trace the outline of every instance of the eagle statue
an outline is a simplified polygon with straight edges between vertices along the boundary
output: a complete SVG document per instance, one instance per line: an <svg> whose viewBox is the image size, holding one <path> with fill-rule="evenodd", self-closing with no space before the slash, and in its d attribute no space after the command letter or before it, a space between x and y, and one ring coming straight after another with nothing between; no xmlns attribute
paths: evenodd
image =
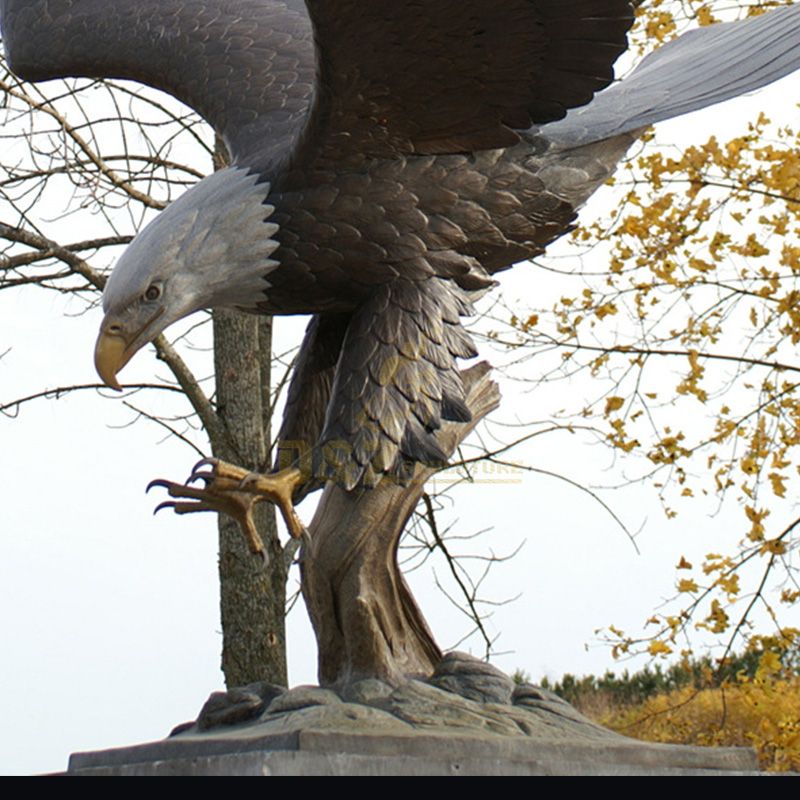
<svg viewBox="0 0 800 800"><path fill-rule="evenodd" d="M693 30L649 55L627 79L613 84L613 64L625 50L634 15L629 0L75 0L0 0L0 24L10 66L22 78L35 81L68 76L130 78L170 93L198 111L224 139L233 161L186 192L137 235L117 263L103 293L104 316L95 352L96 367L105 384L119 389L117 375L132 356L170 324L200 309L229 307L260 314L312 314L291 382L278 444L296 456L269 475L256 475L230 464L203 461L192 474L206 485L165 483L174 511L219 510L238 518L254 552L263 549L243 496L267 498L279 505L292 536L304 534L293 505L302 494L332 479L345 488L373 487L387 475L404 480L416 464L446 461L435 436L445 420L468 423L471 416L458 363L477 354L462 321L501 271L535 256L570 228L582 203L607 179L641 130L658 121L715 103L769 83L800 66L800 6L788 6L742 21Z"/></svg>

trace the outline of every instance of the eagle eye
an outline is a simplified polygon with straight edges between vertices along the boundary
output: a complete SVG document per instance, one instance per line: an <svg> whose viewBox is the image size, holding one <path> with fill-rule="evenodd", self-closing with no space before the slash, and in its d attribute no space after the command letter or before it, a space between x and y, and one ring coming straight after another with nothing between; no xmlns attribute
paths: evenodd
<svg viewBox="0 0 800 800"><path fill-rule="evenodd" d="M153 284L149 286L144 295L144 299L149 302L153 302L159 299L161 295L161 287L157 284Z"/></svg>

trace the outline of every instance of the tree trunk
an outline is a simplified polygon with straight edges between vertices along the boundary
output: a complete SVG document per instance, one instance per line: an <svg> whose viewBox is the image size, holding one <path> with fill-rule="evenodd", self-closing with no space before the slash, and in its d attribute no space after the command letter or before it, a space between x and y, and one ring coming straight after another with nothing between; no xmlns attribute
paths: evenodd
<svg viewBox="0 0 800 800"><path fill-rule="evenodd" d="M376 489L347 492L333 484L328 484L309 529L312 546L302 556L302 588L318 644L318 668L320 685L340 688L364 678L379 678L395 685L409 676L429 676L440 659L440 651L398 568L397 549L404 528L422 495L424 483L436 470L419 466L412 483L405 487L386 479ZM463 373L474 420L468 424L447 424L437 437L445 453L451 455L479 421L499 405L499 388L489 379L490 366L481 363Z"/></svg>
<svg viewBox="0 0 800 800"><path fill-rule="evenodd" d="M221 623L223 638L222 667L227 687L232 688L260 681L288 686L285 629L285 591L287 572L277 533L275 510L271 504L261 503L255 508L254 519L269 556L269 563L266 567L250 554L237 522L223 514L218 514ZM228 434L227 441L210 440L215 457L255 471L263 471L267 465L271 442L271 412L272 318L219 310L213 313L215 378L217 413ZM213 160L214 171L228 167L230 158L223 140L217 135Z"/></svg>
<svg viewBox="0 0 800 800"><path fill-rule="evenodd" d="M266 502L256 507L254 518L269 555L269 564L265 566L250 553L237 523L226 515L219 515L219 571L221 587L221 615L223 638L222 665L227 687L243 686L258 681L287 685L285 642L285 601L286 569L277 530L274 507ZM212 451L216 457L255 471L262 470L267 462L270 444L270 388L272 319L229 311L214 311L214 344L217 412L229 435L230 442L212 441Z"/></svg>

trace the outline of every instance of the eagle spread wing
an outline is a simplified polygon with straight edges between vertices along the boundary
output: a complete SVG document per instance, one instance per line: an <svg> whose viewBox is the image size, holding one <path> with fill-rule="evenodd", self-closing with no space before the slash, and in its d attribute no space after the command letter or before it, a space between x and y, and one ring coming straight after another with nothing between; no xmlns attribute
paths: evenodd
<svg viewBox="0 0 800 800"><path fill-rule="evenodd" d="M316 457L318 478L336 478L346 486L373 485L386 473L401 473L410 463L442 459L434 434L444 420L469 420L457 361L476 352L459 319L471 313L471 299L492 284L491 275L537 253L567 229L583 201L608 177L639 129L661 119L712 104L780 77L799 66L800 6L786 7L745 22L714 26L688 34L646 59L630 78L607 89L633 17L628 0L430 0L426 2L330 0L0 0L0 21L12 68L30 80L69 75L132 78L166 90L196 108L224 137L234 158L233 174L209 177L206 192L191 192L164 212L160 232L138 236L121 261L106 291L104 333L142 326L134 307L143 289L170 285L172 269L208 282L209 268L160 255L194 251L175 239L190 211L193 230L212 227L222 203L241 224L231 248L263 254L263 290L252 289L253 257L226 276L224 293L197 292L204 306L230 304L267 313L313 313L290 390L281 440ZM115 349L116 367L177 316L144 309L161 327ZM212 230L211 238L224 239L225 230Z"/></svg>
<svg viewBox="0 0 800 800"><path fill-rule="evenodd" d="M57 0L1 0L0 23L9 65L21 77L33 81L62 77L114 78L134 80L167 92L199 112L226 141L230 151L246 163L270 150L286 146L301 126L314 91L315 61L311 25L302 0Z"/></svg>

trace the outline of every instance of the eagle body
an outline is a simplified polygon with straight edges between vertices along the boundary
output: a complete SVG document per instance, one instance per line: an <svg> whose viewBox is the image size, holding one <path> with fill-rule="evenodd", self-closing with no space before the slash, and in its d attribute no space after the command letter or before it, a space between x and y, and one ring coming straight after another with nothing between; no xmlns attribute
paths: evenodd
<svg viewBox="0 0 800 800"><path fill-rule="evenodd" d="M273 187L266 201L276 209L271 219L280 227L276 237L281 245L275 256L282 266L270 278L271 287L259 308L273 314L353 310L370 296L376 287L400 278L420 282L439 276L470 292L491 287L491 274L539 253L568 227L576 212L572 205L549 191L534 167L523 163L532 153L528 144L516 148L481 152L475 155L416 155L374 159L356 169L335 175L331 172L307 173L296 169L289 177L278 174L265 177Z"/></svg>
<svg viewBox="0 0 800 800"><path fill-rule="evenodd" d="M496 273L542 253L548 244L569 229L581 205L606 180L640 130L654 122L749 91L793 71L800 63L800 6L782 8L746 22L717 25L687 34L645 59L629 78L611 86L614 62L625 49L634 14L628 0L408 0L59 0L0 0L0 22L11 67L24 78L36 80L70 75L131 78L171 93L203 114L227 144L233 163L184 194L138 235L116 265L104 293L105 316L96 352L98 371L112 385L125 362L170 323L200 308L230 306L257 313L313 315L298 359L279 438L289 446L319 454L316 478L337 480L347 488L374 485L386 474L403 474L416 463L444 460L435 437L444 420L470 420L458 362L477 353L461 321L473 312L472 301L493 286Z"/></svg>

